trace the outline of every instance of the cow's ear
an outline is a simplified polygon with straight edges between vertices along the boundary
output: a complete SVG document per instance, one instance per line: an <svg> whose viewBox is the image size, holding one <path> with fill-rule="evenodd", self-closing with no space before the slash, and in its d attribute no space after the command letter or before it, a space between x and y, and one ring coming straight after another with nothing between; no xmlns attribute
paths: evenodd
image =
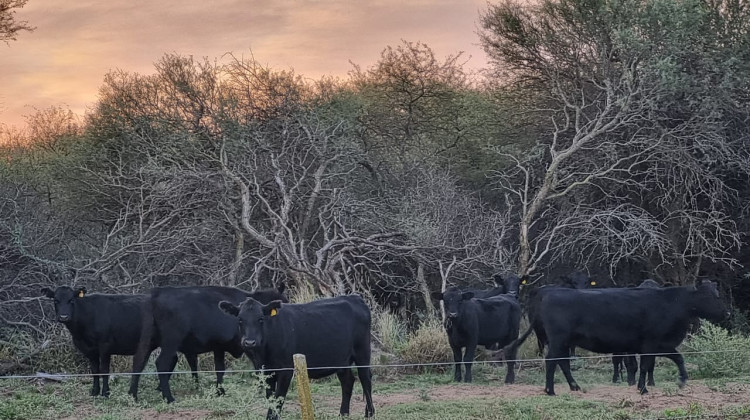
<svg viewBox="0 0 750 420"><path fill-rule="evenodd" d="M495 287L503 287L504 283L504 280L502 275L500 274L495 274L493 277L493 279Z"/></svg>
<svg viewBox="0 0 750 420"><path fill-rule="evenodd" d="M439 301L442 300L443 300L443 293L441 292L432 292L431 295L432 298Z"/></svg>
<svg viewBox="0 0 750 420"><path fill-rule="evenodd" d="M52 299L54 298L54 291L47 287L43 287L40 291L42 296Z"/></svg>
<svg viewBox="0 0 750 420"><path fill-rule="evenodd" d="M219 308L225 313L231 316L238 316L239 312L239 307L238 307L230 302L226 301L220 301L218 305Z"/></svg>
<svg viewBox="0 0 750 420"><path fill-rule="evenodd" d="M464 300L468 300L474 297L474 292L468 291L462 293L462 299Z"/></svg>
<svg viewBox="0 0 750 420"><path fill-rule="evenodd" d="M86 288L84 287L80 287L77 291L76 293L77 297L82 298L86 295Z"/></svg>
<svg viewBox="0 0 750 420"><path fill-rule="evenodd" d="M280 300L274 300L268 304L263 306L263 314L265 315L272 316L272 317L277 315L282 305L282 301Z"/></svg>

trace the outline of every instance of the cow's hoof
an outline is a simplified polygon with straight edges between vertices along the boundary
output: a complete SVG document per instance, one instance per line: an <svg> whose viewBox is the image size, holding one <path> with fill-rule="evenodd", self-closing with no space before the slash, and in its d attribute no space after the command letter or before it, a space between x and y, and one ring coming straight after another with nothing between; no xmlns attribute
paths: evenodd
<svg viewBox="0 0 750 420"><path fill-rule="evenodd" d="M554 390L549 389L545 389L545 393L550 396L555 396L555 394Z"/></svg>
<svg viewBox="0 0 750 420"><path fill-rule="evenodd" d="M646 385L651 386L655 386L655 382L654 381L650 381L646 383L648 384ZM683 385L684 387L684 384Z"/></svg>
<svg viewBox="0 0 750 420"><path fill-rule="evenodd" d="M109 390L107 391L103 391L101 395L105 398L109 398L110 396L110 392Z"/></svg>
<svg viewBox="0 0 750 420"><path fill-rule="evenodd" d="M644 388L640 389L640 394L643 395L644 395L648 393L648 389L646 387L642 387Z"/></svg>
<svg viewBox="0 0 750 420"><path fill-rule="evenodd" d="M576 384L578 383L574 383L570 385L570 390L573 391L581 391L581 388Z"/></svg>
<svg viewBox="0 0 750 420"><path fill-rule="evenodd" d="M166 400L167 403L170 404L175 402L175 399L174 398L170 396L171 397L167 397Z"/></svg>
<svg viewBox="0 0 750 420"><path fill-rule="evenodd" d="M218 387L216 391L216 395L218 396L222 396L225 395L225 391L223 387Z"/></svg>
<svg viewBox="0 0 750 420"><path fill-rule="evenodd" d="M514 382L514 378L506 378L505 380L505 384L513 384Z"/></svg>
<svg viewBox="0 0 750 420"><path fill-rule="evenodd" d="M679 388L684 388L686 384L686 379L679 379L677 384ZM651 385L650 383L649 385Z"/></svg>

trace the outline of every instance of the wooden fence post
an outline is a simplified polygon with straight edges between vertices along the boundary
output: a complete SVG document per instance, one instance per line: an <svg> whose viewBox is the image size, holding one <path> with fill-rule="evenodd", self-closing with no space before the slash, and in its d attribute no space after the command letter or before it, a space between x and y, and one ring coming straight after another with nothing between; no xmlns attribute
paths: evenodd
<svg viewBox="0 0 750 420"><path fill-rule="evenodd" d="M297 386L299 397L301 412L301 416L302 420L314 420L314 411L312 401L309 378L308 376L306 359L303 354L294 354L293 358L295 373L297 380Z"/></svg>

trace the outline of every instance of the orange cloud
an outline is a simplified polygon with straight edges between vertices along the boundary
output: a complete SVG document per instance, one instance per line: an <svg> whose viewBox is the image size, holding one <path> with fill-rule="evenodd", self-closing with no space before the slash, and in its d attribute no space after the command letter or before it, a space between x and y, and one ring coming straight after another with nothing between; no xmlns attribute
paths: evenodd
<svg viewBox="0 0 750 420"><path fill-rule="evenodd" d="M105 74L113 68L150 74L154 63L166 52L214 58L228 52L247 54L251 51L255 58L272 67L286 69L293 68L297 73L314 78L324 75L344 76L351 68L350 61L366 67L374 64L385 46L399 44L401 40L425 42L440 56L464 51L473 57L469 65L476 68L483 67L486 61L475 34L479 12L486 8L486 0L413 0L406 2L395 0L276 0L272 2L256 0L161 0L157 2L141 0L78 0L74 2L51 2L32 0L16 16L38 27L33 33L25 33L3 50L3 58L0 62L0 122L19 125L23 122L22 115L32 112L26 105L42 108L52 105L66 104L79 114L96 101L97 91Z"/></svg>

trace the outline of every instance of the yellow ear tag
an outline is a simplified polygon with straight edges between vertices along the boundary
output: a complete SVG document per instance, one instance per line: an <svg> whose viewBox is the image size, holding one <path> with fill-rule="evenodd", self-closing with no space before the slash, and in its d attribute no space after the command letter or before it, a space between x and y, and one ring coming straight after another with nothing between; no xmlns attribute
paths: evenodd
<svg viewBox="0 0 750 420"><path fill-rule="evenodd" d="M84 293L81 289L81 291L79 291L78 297L80 298L84 297Z"/></svg>
<svg viewBox="0 0 750 420"><path fill-rule="evenodd" d="M271 309L270 316L276 316L278 312L277 309L273 308L275 309Z"/></svg>
<svg viewBox="0 0 750 420"><path fill-rule="evenodd" d="M597 284L596 281L592 281L591 280L590 285L595 286Z"/></svg>
<svg viewBox="0 0 750 420"><path fill-rule="evenodd" d="M528 284L527 283L527 280L523 279L525 280L522 280L521 284L524 285Z"/></svg>

